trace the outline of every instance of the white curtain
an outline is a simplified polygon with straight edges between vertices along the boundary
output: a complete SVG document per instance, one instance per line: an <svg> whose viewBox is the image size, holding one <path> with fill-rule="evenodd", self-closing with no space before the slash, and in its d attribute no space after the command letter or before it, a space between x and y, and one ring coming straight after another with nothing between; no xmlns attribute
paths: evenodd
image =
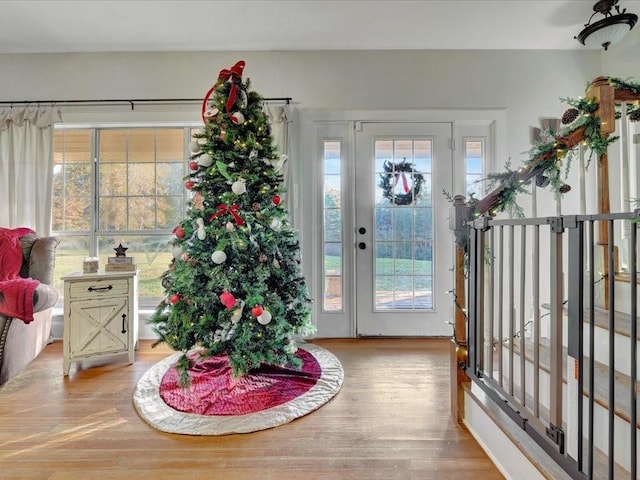
<svg viewBox="0 0 640 480"><path fill-rule="evenodd" d="M294 209L293 180L291 170L289 155L291 151L289 129L292 115L289 105L273 105L265 104L264 108L271 124L272 137L275 145L278 151L282 156L279 166L279 170L283 177L283 184L287 192L281 196L289 214L289 219L292 225L296 224L294 217L295 210Z"/></svg>
<svg viewBox="0 0 640 480"><path fill-rule="evenodd" d="M53 168L53 124L60 115L51 108L42 108L35 106L0 109L0 227L29 227L41 235L49 235L51 231L51 211Z"/></svg>

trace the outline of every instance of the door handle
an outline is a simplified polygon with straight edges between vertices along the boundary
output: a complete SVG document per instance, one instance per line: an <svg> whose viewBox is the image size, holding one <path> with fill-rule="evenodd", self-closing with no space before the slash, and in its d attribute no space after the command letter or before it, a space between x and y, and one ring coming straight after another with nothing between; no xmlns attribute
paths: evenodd
<svg viewBox="0 0 640 480"><path fill-rule="evenodd" d="M124 334L127 332L126 329L126 320L127 316L126 314L122 314L122 329L121 333Z"/></svg>
<svg viewBox="0 0 640 480"><path fill-rule="evenodd" d="M366 244L363 242L359 242L358 247L358 248L362 250L366 249Z"/></svg>

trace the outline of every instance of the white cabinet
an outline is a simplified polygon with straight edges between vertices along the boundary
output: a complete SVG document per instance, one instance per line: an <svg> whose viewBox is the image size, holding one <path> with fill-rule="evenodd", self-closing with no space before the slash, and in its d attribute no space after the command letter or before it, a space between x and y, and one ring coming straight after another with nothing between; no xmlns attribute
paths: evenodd
<svg viewBox="0 0 640 480"><path fill-rule="evenodd" d="M63 346L63 375L68 375L71 362L127 354L130 365L134 362L134 352L137 345L138 328L137 279L136 272L101 272L85 274L78 272L62 277L64 284L64 323Z"/></svg>

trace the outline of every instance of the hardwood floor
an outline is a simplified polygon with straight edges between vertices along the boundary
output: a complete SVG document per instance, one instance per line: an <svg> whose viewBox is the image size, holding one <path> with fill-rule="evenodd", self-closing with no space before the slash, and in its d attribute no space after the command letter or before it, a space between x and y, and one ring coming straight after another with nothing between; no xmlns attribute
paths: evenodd
<svg viewBox="0 0 640 480"><path fill-rule="evenodd" d="M501 475L468 431L450 418L448 341L428 339L352 339L313 341L338 356L344 368L345 376L343 387L336 397L316 411L283 426L249 434L208 437L167 434L156 430L139 417L133 407L132 394L137 381L147 369L173 352L165 346L152 349L149 341L141 341L134 365L127 365L125 358L71 366L70 377L62 376L62 342L54 342L19 376L0 388L0 479L94 480L137 479L152 480L177 479L272 480L354 480L503 479Z"/></svg>

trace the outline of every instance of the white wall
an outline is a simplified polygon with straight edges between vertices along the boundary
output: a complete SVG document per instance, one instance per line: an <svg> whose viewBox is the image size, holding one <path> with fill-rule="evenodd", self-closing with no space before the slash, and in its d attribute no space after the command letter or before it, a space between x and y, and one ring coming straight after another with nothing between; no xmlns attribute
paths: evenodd
<svg viewBox="0 0 640 480"><path fill-rule="evenodd" d="M515 167L528 158L525 153L530 147L529 128L538 125L540 117L560 117L567 106L560 101L561 97L577 97L583 94L586 83L601 74L618 75L617 70L632 69L625 60L607 61L615 72L603 72L601 66L602 54L598 51L475 51L436 50L430 51L333 51L129 53L0 55L0 100L151 98L200 98L215 81L219 71L242 59L246 61L245 77L251 78L253 88L266 97L292 97L299 108L312 109L364 110L431 108L507 108L507 137L503 146L508 158L499 158L490 170L502 171L508 159ZM64 122L98 121L188 120L199 121L198 104L168 113L137 106L133 113L129 107L76 109L63 109ZM606 54L614 59L622 56L615 46Z"/></svg>
<svg viewBox="0 0 640 480"><path fill-rule="evenodd" d="M619 43L610 48L608 52L603 52L602 57L602 65L603 75L625 79L632 77L635 82L640 82L640 26L636 25L634 29Z"/></svg>
<svg viewBox="0 0 640 480"><path fill-rule="evenodd" d="M51 99L201 97L216 79L219 71L241 59L246 60L245 76L251 78L254 89L268 97L291 96L300 108L357 109L465 108L504 107L508 109L508 151L516 164L523 159L521 153L529 148L529 126L538 124L538 117L561 115L566 108L558 98L582 96L586 82L601 74L600 53L596 51L442 51L248 52L137 53L0 55L0 89L2 100ZM118 115L110 111L114 121L136 117L126 107L122 107ZM63 115L66 122L92 117L75 115L70 110ZM199 120L198 109L195 105L193 111L180 114L192 120ZM166 120L179 120L177 115ZM99 118L107 115L103 109ZM501 159L499 167L508 159Z"/></svg>

